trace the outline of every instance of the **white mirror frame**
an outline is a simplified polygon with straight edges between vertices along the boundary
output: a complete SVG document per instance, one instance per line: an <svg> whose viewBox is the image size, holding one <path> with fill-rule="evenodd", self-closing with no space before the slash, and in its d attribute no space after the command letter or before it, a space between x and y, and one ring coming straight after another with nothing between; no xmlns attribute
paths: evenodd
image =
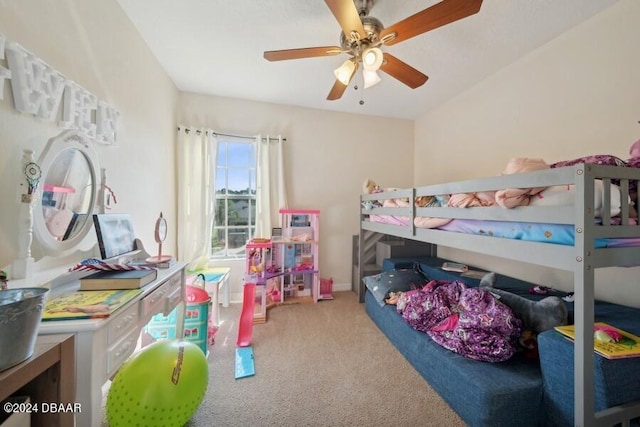
<svg viewBox="0 0 640 427"><path fill-rule="evenodd" d="M92 228L93 224L92 215L95 211L97 198L99 192L100 182L98 172L100 170L97 155L91 147L89 138L75 130L67 130L49 140L38 161L42 172L43 184L53 163L65 150L74 149L81 151L87 161L93 186L91 193L91 201L84 224L80 227L74 235L63 241L55 239L48 230L42 214L42 193L44 185L40 185L37 191L35 208L33 214L34 219L35 237L46 255L55 256L61 256L76 248Z"/></svg>

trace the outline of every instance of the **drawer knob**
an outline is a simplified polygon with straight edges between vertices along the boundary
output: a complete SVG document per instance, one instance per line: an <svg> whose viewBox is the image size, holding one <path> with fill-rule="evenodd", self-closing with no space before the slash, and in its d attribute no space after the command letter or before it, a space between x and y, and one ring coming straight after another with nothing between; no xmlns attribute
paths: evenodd
<svg viewBox="0 0 640 427"><path fill-rule="evenodd" d="M134 317L134 314L130 314L126 316L122 319L122 320L116 327L118 330L128 325Z"/></svg>
<svg viewBox="0 0 640 427"><path fill-rule="evenodd" d="M122 346L120 346L118 351L115 354L116 357L120 357L121 355L125 354L127 350L129 350L133 341L134 340L128 339L130 340L125 341Z"/></svg>

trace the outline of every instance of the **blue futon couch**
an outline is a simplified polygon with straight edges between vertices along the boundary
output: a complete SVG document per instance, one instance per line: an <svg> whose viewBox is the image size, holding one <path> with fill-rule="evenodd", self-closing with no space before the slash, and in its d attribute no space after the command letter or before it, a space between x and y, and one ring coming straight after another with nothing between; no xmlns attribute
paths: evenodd
<svg viewBox="0 0 640 427"><path fill-rule="evenodd" d="M574 373L573 344L553 329L538 335L538 358L524 352L518 353L506 362L490 363L467 359L438 345L427 335L413 329L398 315L394 306L381 304L371 291L365 293L365 308L372 320L412 365L468 425L481 427L520 426L574 426ZM640 358L611 360L595 355L596 410L640 399ZM479 286L479 279L461 277L458 273L445 271L440 268L445 260L433 257L393 258L384 260L382 271L411 268L416 264L429 279L442 280L462 280L469 286ZM603 321L640 336L640 309L602 302L595 302L596 321ZM533 284L498 274L495 287L535 300L545 297L530 294L529 290ZM569 323L573 323L573 303L567 302Z"/></svg>

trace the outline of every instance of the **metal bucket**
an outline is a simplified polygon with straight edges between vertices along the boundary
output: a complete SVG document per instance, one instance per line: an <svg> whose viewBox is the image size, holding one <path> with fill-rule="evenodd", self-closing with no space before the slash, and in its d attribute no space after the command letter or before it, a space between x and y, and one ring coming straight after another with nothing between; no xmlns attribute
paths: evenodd
<svg viewBox="0 0 640 427"><path fill-rule="evenodd" d="M33 353L48 290L44 288L19 288L0 291L0 371L7 369L29 358Z"/></svg>

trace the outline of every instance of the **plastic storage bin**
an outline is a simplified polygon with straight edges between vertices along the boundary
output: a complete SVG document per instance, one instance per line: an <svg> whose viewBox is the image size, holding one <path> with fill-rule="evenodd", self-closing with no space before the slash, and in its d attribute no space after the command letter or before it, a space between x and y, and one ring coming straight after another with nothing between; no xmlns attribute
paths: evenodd
<svg viewBox="0 0 640 427"><path fill-rule="evenodd" d="M210 312L209 307L211 300L207 292L203 289L197 286L192 286L188 285L186 288L186 305L185 310L183 335L184 339L199 346L206 356L208 353L208 339L209 317ZM156 340L176 338L177 320L177 309L174 309L167 317L160 314L155 315L147 325L144 330Z"/></svg>
<svg viewBox="0 0 640 427"><path fill-rule="evenodd" d="M187 304L185 311L184 334L184 339L193 343L199 346L206 356L208 352L208 343L207 339L208 335L208 328L209 308L210 298L209 300L192 304Z"/></svg>
<svg viewBox="0 0 640 427"><path fill-rule="evenodd" d="M333 279L331 278L328 279L324 278L320 278L320 290L318 299L323 300L333 299L332 291L333 283Z"/></svg>

